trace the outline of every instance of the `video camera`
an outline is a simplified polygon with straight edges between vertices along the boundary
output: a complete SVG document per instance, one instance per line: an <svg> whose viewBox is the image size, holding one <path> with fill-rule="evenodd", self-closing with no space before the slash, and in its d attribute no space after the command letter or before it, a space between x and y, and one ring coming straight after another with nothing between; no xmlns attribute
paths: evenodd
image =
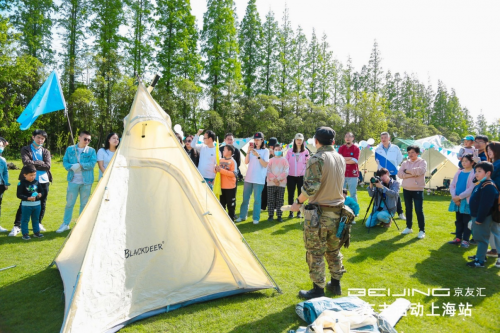
<svg viewBox="0 0 500 333"><path fill-rule="evenodd" d="M374 184L381 182L381 178L378 176L373 176L375 177L371 177L370 181L373 185Z"/></svg>

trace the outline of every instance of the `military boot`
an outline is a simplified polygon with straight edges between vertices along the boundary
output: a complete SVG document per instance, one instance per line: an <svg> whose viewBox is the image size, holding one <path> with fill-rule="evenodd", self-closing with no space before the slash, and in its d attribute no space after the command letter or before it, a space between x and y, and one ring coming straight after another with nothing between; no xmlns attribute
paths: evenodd
<svg viewBox="0 0 500 333"><path fill-rule="evenodd" d="M333 293L335 295L341 295L342 292L341 291L340 280L337 280L333 278L331 278L331 281L327 283L327 289Z"/></svg>
<svg viewBox="0 0 500 333"><path fill-rule="evenodd" d="M309 299L307 300L314 298L321 297L325 296L324 288L322 288L313 283L313 289L309 290L310 291L302 290L299 293L299 297L306 299Z"/></svg>

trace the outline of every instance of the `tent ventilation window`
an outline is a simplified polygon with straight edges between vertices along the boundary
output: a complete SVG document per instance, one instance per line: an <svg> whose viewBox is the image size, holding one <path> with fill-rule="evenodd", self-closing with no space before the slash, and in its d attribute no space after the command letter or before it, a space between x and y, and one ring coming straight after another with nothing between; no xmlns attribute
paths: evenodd
<svg viewBox="0 0 500 333"><path fill-rule="evenodd" d="M145 131L147 124L147 123L143 124L142 125L142 138L145 138Z"/></svg>

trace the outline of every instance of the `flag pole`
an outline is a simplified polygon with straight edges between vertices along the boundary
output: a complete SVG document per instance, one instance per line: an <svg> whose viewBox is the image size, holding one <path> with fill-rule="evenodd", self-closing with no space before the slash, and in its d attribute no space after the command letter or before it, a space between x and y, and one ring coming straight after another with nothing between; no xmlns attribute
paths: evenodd
<svg viewBox="0 0 500 333"><path fill-rule="evenodd" d="M65 111L65 112L68 123L69 128L71 137L73 144L74 146L75 144L74 138L70 122L69 117L67 110L66 108Z"/></svg>

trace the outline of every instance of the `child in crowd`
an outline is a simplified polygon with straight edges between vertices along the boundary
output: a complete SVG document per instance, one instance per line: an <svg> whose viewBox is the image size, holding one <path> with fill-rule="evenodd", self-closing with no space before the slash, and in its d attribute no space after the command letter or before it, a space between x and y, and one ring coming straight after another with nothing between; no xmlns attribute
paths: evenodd
<svg viewBox="0 0 500 333"><path fill-rule="evenodd" d="M278 223L283 221L281 207L283 206L285 189L289 172L289 162L283 157L281 144L277 144L274 148L274 157L270 159L267 169L267 178L268 200L268 209L269 221L274 220L274 212L276 209L278 220L277 218Z"/></svg>
<svg viewBox="0 0 500 333"><path fill-rule="evenodd" d="M464 147L460 148L457 158L459 159L459 168L463 170L462 160L464 155L467 154L474 154L474 152L475 148L473 146L475 137L471 135L467 135L463 140L463 146Z"/></svg>
<svg viewBox="0 0 500 333"><path fill-rule="evenodd" d="M17 187L17 197L22 200L21 229L23 240L30 240L28 225L31 217L34 237L39 238L43 237L39 229L39 221L41 206L40 201L44 193L37 192L42 189L36 179L36 169L34 165L28 164L21 169L22 178Z"/></svg>
<svg viewBox="0 0 500 333"><path fill-rule="evenodd" d="M475 268L484 268L490 235L493 233L497 248L500 248L500 225L492 221L492 212L494 207L496 208L499 193L496 186L491 180L491 175L493 171L493 165L489 162L479 162L475 168L475 176L479 183L475 187L472 192L469 203L472 220L472 231L475 240L478 245L476 255L467 258L473 260L466 265ZM495 266L500 267L500 263L498 260Z"/></svg>
<svg viewBox="0 0 500 333"><path fill-rule="evenodd" d="M345 200L344 204L350 208L354 213L356 217L359 215L359 211L360 209L359 205L354 198L351 197L347 195L347 188L344 188L343 191L343 195ZM355 220L354 222L353 220L352 224L356 224Z"/></svg>
<svg viewBox="0 0 500 333"><path fill-rule="evenodd" d="M464 154L461 161L463 169L459 169L455 175L450 187L450 193L452 197L449 207L449 212L456 212L456 219L455 223L456 227L455 238L453 241L447 242L450 244L459 245L464 248L469 248L470 229L468 228L468 224L471 219L469 203L471 194L474 189L475 185L473 182L475 176L474 169L473 154Z"/></svg>
<svg viewBox="0 0 500 333"><path fill-rule="evenodd" d="M6 160L5 158L1 156L7 144L7 141L1 137L0 138L0 218L1 216L1 206L2 202L3 194L8 188L10 186L9 179L8 169L7 165ZM5 232L9 230L2 228L0 225L0 232Z"/></svg>
<svg viewBox="0 0 500 333"><path fill-rule="evenodd" d="M220 203L225 210L227 205L227 208L229 217L234 221L236 217L235 218L236 196L236 182L238 171L236 165L236 161L232 157L234 153L235 149L233 145L225 145L223 151L223 159L220 158L219 165L215 167L215 172L220 173L221 177L221 189L222 193L220 197Z"/></svg>

